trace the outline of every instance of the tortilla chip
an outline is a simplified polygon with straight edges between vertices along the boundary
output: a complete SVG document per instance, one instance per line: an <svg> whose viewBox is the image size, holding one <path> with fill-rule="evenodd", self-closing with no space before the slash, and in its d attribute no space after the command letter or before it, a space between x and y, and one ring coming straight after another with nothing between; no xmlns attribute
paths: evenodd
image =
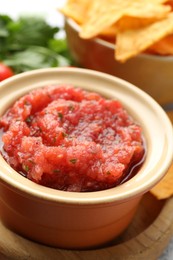
<svg viewBox="0 0 173 260"><path fill-rule="evenodd" d="M96 36L117 22L121 18L124 16L142 17L149 18L157 18L161 19L167 15L171 8L168 6L155 3L156 2L152 3L152 1L126 0L121 1L119 0L93 0L88 12L88 19L84 23L81 28L80 35L83 38L91 38Z"/></svg>
<svg viewBox="0 0 173 260"><path fill-rule="evenodd" d="M119 31L123 32L122 31L138 29L153 23L154 22L158 21L158 19L154 18L140 18L128 16L125 16L123 17L118 21L116 25L117 29L117 33Z"/></svg>
<svg viewBox="0 0 173 260"><path fill-rule="evenodd" d="M165 176L157 185L153 187L150 191L157 199L166 199L172 196L173 194L173 162L170 168ZM173 121L173 111L171 110L167 112L167 113L172 123Z"/></svg>
<svg viewBox="0 0 173 260"><path fill-rule="evenodd" d="M120 31L117 33L116 40L116 45L115 58L119 61L123 62L130 58L147 49L148 47L157 42L163 38L167 35L173 33L173 13L170 13L166 18L160 21L151 24L142 28L134 30Z"/></svg>
<svg viewBox="0 0 173 260"><path fill-rule="evenodd" d="M156 197L156 198L160 200L161 199L166 199L172 196L173 194L173 165L172 165L165 177L154 187L149 191Z"/></svg>
<svg viewBox="0 0 173 260"><path fill-rule="evenodd" d="M110 38L115 38L115 36L117 32L117 26L118 25L114 24L112 25L104 30L104 31L101 32L100 35Z"/></svg>
<svg viewBox="0 0 173 260"><path fill-rule="evenodd" d="M142 3L139 1L138 1L133 5L128 8L127 11L126 15L132 16L133 17L144 18L148 18L161 19L167 16L167 14L171 11L171 7L167 5L157 4L156 5L155 1L149 1L147 4L146 1L142 1L144 2Z"/></svg>
<svg viewBox="0 0 173 260"><path fill-rule="evenodd" d="M88 10L91 3L89 0L68 0L64 7L60 8L59 11L65 15L63 16L65 16L72 19L78 23L81 24L87 19L87 10Z"/></svg>
<svg viewBox="0 0 173 260"><path fill-rule="evenodd" d="M89 19L85 22L81 28L80 35L83 38L91 38L98 35L99 34L108 28L121 18L122 14L122 10L117 10L119 9L117 5L113 5L112 1L100 0L93 0L90 11L89 12Z"/></svg>

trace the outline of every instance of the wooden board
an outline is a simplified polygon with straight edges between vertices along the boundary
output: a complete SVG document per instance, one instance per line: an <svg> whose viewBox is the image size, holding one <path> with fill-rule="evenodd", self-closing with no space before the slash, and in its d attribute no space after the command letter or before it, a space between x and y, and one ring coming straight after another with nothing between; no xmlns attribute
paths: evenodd
<svg viewBox="0 0 173 260"><path fill-rule="evenodd" d="M83 260L87 259L100 260L111 259L122 260L135 259L133 260L148 259L153 260L157 259L167 245L173 233L173 198L166 200L157 200L151 193L147 193L142 200L136 215L133 221L127 230L117 239L104 247L93 250L88 250L74 251L48 247L28 240L14 233L7 228L0 222L0 253L1 251L0 260L12 259L21 260L25 259L40 260L52 260L56 259L61 260L76 260L78 259Z"/></svg>

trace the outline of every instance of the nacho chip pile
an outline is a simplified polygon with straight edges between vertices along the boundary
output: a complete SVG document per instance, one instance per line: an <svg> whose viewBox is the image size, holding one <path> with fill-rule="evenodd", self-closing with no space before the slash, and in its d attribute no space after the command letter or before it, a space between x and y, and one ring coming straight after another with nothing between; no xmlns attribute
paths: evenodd
<svg viewBox="0 0 173 260"><path fill-rule="evenodd" d="M71 18L80 25L80 30L79 34L81 38L88 39L96 37L100 37L111 42L115 42L115 59L121 62L124 62L142 52L146 52L163 55L173 55L173 0L169 1L161 0L90 0L67 0L66 4L60 11L67 17Z"/></svg>
<svg viewBox="0 0 173 260"><path fill-rule="evenodd" d="M152 188L150 192L158 199L160 200L163 199L167 199L173 196L173 165L172 165L166 175L157 185Z"/></svg>

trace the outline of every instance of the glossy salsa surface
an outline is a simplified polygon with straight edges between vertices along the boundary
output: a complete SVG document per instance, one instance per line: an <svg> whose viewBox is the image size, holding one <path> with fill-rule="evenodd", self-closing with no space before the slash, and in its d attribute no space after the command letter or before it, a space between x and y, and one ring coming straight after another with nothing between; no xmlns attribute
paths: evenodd
<svg viewBox="0 0 173 260"><path fill-rule="evenodd" d="M53 86L48 86L33 91L20 98L0 119L0 126L2 133L2 143L1 152L6 161L18 172L36 183L56 189L75 192L96 191L110 188L118 185L133 175L144 160L145 154L145 148L141 128L127 112L119 101L115 100L108 100L96 93L83 90L70 85L55 85Z"/></svg>

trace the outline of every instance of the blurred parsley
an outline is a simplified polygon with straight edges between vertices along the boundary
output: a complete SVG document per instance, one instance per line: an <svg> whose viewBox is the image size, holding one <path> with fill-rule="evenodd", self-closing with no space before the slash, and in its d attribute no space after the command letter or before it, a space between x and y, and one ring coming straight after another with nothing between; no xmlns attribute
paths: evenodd
<svg viewBox="0 0 173 260"><path fill-rule="evenodd" d="M67 66L72 65L72 60L67 46L66 39L58 39L55 37L60 28L51 26L45 21L43 17L28 16L22 17L16 20L12 20L9 16L5 15L0 15L0 60L4 63L9 66L13 69L15 73L19 73L25 71L39 68L52 67L63 66Z"/></svg>

